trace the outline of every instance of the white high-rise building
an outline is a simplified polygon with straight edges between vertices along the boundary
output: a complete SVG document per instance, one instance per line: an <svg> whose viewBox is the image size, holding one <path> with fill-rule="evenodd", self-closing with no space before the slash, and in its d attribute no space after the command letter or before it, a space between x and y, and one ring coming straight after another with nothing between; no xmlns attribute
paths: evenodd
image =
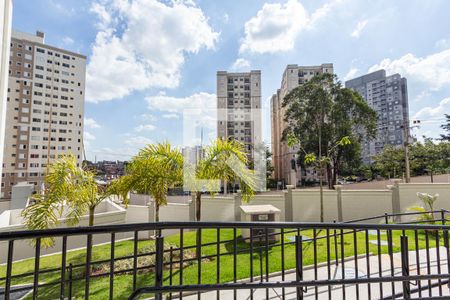
<svg viewBox="0 0 450 300"><path fill-rule="evenodd" d="M253 159L252 155L254 146L261 144L262 140L261 115L261 70L252 70L251 72L239 73L230 73L223 71L217 71L217 105L218 111L217 138L232 139L237 140L244 144L249 155L249 160Z"/></svg>
<svg viewBox="0 0 450 300"><path fill-rule="evenodd" d="M3 160L3 149L5 133L7 104L6 99L7 99L8 77L10 50L11 29L12 13L12 0L4 0L0 6L0 31L2 35L0 41L0 111L0 162L4 161ZM2 174L3 164L0 163L0 174ZM2 176L0 176L0 186L2 183Z"/></svg>
<svg viewBox="0 0 450 300"><path fill-rule="evenodd" d="M44 33L38 32L34 35L13 31L10 46L9 73L4 154L3 165L2 198L10 198L11 187L19 182L27 182L34 183L39 188L46 170L47 165L60 155L72 153L82 164L85 82L86 56L48 45L44 43Z"/></svg>

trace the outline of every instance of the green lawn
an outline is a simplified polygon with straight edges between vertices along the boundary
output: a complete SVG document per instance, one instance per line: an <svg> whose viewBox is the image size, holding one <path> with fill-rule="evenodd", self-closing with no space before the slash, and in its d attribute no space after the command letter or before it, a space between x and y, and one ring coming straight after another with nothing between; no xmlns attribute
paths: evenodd
<svg viewBox="0 0 450 300"><path fill-rule="evenodd" d="M220 257L220 282L228 282L233 280L233 254L234 242L221 243L220 252L227 254ZM127 299L132 289L132 274L124 274L115 276L114 285L114 299ZM109 294L109 276L90 279L90 293L92 299L107 299ZM202 283L216 283L216 257L212 258L203 260L201 265ZM237 279L250 277L250 256L248 252L237 255ZM269 253L269 272L281 271L281 247L271 247ZM183 284L197 284L197 278L198 266L196 262L192 262L183 268ZM42 270L61 267L61 254L40 258L40 270ZM115 257L117 258L133 254L133 241L128 241L116 242L115 249ZM34 271L34 259L13 263L13 275L28 273ZM94 246L92 253L92 261L110 259L110 245ZM295 268L295 244L285 246L285 269ZM59 298L59 284L52 287L43 287L39 289L39 297L43 299ZM67 264L83 264L85 260L85 250L67 252ZM151 270L137 275L138 287L150 286L154 285L154 275ZM344 239L345 257L354 256L354 234L345 234ZM313 256L314 248L312 243L304 242L303 248L304 254L304 265L314 264ZM320 239L317 243L317 262L323 262L327 260L326 239ZM366 254L365 232L356 233L357 241L357 254ZM60 275L59 271L40 275L39 279L40 283L58 282ZM84 297L84 280L78 280L73 283L73 293L76 299ZM202 243L215 242L217 234L215 229L202 230ZM180 246L179 235L173 235L165 238L165 246L174 248ZM255 250L253 256L254 276L260 275L260 256L259 251ZM195 245L195 232L185 232L184 237L184 247ZM400 238L401 232L393 232L394 252L400 252ZM153 248L154 242L149 240L139 241L139 249L149 251ZM221 240L233 240L233 229L221 229ZM216 245L202 247L202 255L216 255ZM13 285L33 282L33 275L23 278L12 280ZM409 249L414 250L414 232L407 231L406 233L409 237ZM82 277L84 273L84 267L74 269L73 278ZM249 250L248 244L238 239L237 250ZM419 248L425 248L425 234L419 233ZM174 268L172 279L175 284L179 283L179 270ZM369 242L369 253L378 254L378 246ZM330 237L331 259L335 259L334 240ZM190 249L185 252L186 257L193 257L196 249ZM165 284L169 284L169 270L164 270L164 276ZM285 243L292 242L289 238L295 236L294 232L285 235ZM313 237L313 231L302 231L302 235L306 237ZM0 266L0 276L5 277L6 266ZM435 246L434 236L430 233L430 248ZM381 246L381 253L388 253L388 246ZM387 234L382 234L380 240L387 240ZM265 273L265 257L263 253L263 273ZM340 238L338 237L338 249L340 258ZM376 236L369 235L369 240L376 240ZM318 236L324 236L327 231L321 231ZM237 230L237 236L240 237L240 230ZM116 262L116 266L120 267L120 263ZM440 241L442 246L443 240L441 236ZM0 283L4 287L4 281Z"/></svg>

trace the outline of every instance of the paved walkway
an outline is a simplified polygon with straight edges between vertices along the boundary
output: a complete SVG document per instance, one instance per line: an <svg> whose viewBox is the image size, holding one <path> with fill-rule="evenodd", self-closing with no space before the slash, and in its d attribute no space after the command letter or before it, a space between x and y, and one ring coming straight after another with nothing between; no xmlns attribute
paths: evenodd
<svg viewBox="0 0 450 300"><path fill-rule="evenodd" d="M369 295L369 284L351 285L345 285L345 298L344 298L342 286L331 286L331 297L333 300L343 299L356 299L358 289L360 299L381 299L380 283L374 283L370 285L370 298ZM438 263L437 259L436 248L430 249L430 274L438 274ZM390 260L387 254L381 254L382 276L390 276ZM374 278L379 277L378 268L378 256L370 256L370 277ZM368 272L366 257L358 259L358 278L366 277ZM345 278L355 278L355 265L354 261L348 261L344 263L345 269ZM426 250L419 250L420 268L420 274L428 274L426 260ZM440 255L441 273L448 273L446 251L444 247L440 247ZM395 253L393 256L395 276L401 276L401 258L400 253ZM417 275L416 256L415 250L409 253L410 271L411 275ZM269 289L269 299L282 299L282 288ZM317 299L328 299L328 286L317 288ZM332 279L339 279L342 275L342 266L338 265L336 271L336 266L332 265L331 269ZM266 289L253 290L253 295L254 299L266 299ZM251 290L237 290L237 299L250 299ZM391 283L382 283L383 297L392 296L391 287ZM327 267L318 267L318 279L323 280L328 279ZM285 293L286 299L296 299L296 288L286 288ZM309 288L304 295L304 299L316 299L316 290L313 288ZM233 299L233 290L229 291L220 291L220 299ZM314 269L304 270L304 280L314 280ZM201 299L216 299L216 291L201 294ZM402 292L402 283L397 281L394 285L395 290L394 294ZM450 293L447 285L442 285L442 295L450 297ZM282 282L281 276L270 276L269 282ZM285 281L291 281L295 280L295 273L286 274ZM439 296L439 288L436 287L431 289L431 296ZM422 292L422 298L428 298L430 294L427 289ZM197 295L192 295L183 298L191 300L197 299ZM422 281L421 286L428 286L428 281ZM410 284L411 290L415 289L417 286ZM430 283L437 283L437 279ZM418 297L417 293L411 296Z"/></svg>

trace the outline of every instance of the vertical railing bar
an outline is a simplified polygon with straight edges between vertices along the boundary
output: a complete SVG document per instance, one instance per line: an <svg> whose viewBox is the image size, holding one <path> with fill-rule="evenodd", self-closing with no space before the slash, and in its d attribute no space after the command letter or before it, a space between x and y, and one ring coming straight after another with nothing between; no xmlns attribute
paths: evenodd
<svg viewBox="0 0 450 300"><path fill-rule="evenodd" d="M220 234L220 228L217 228L217 234L216 241L217 239L216 248L216 255L217 253L216 262L216 281L219 285L220 281L220 239L221 241ZM217 290L216 292L216 296L217 300L221 299L220 298L220 290Z"/></svg>
<svg viewBox="0 0 450 300"><path fill-rule="evenodd" d="M390 228L387 232L388 244L388 248L390 263L390 269L392 279L395 275L394 270L393 248L393 244L392 231ZM394 281L391 281L391 293L392 299L395 299L395 285Z"/></svg>
<svg viewBox="0 0 450 300"><path fill-rule="evenodd" d="M369 239L369 233L367 229L365 231L365 244L366 258L366 262L367 276L370 280L371 277L370 260ZM369 283L367 284L368 294L368 299L371 299L371 284Z"/></svg>
<svg viewBox="0 0 450 300"><path fill-rule="evenodd" d="M317 280L318 278L317 256L317 231L315 227L313 230L313 255L314 273L314 279ZM319 293L318 292L318 286L315 286L314 291L315 289L315 299L318 300Z"/></svg>
<svg viewBox="0 0 450 300"><path fill-rule="evenodd" d="M379 229L377 229L377 245L378 263L378 267L379 277L382 278L383 276L382 266L381 257L381 237L380 235L381 233ZM384 298L383 297L384 292L383 287L383 283L381 280L379 284L380 294L380 299Z"/></svg>
<svg viewBox="0 0 450 300"><path fill-rule="evenodd" d="M173 246L170 246L169 253L169 285L172 286L173 284ZM169 295L169 299L171 300L172 298L172 292L170 292Z"/></svg>
<svg viewBox="0 0 450 300"><path fill-rule="evenodd" d="M334 241L335 257L335 264L337 269L338 263L339 265L338 256L339 258L338 254L337 237L337 231L338 230L334 229ZM336 223L336 220L334 220L333 223Z"/></svg>
<svg viewBox="0 0 450 300"><path fill-rule="evenodd" d="M5 283L5 294L4 298L5 300L9 300L10 298L11 277L13 263L12 265L14 249L14 240L9 240L8 243L8 250L7 265Z"/></svg>
<svg viewBox="0 0 450 300"><path fill-rule="evenodd" d="M329 281L331 278L331 266L330 247L330 231L327 227L326 232L327 237L326 239L327 257L327 276ZM328 285L328 298L331 299L331 285Z"/></svg>
<svg viewBox="0 0 450 300"><path fill-rule="evenodd" d="M419 250L419 244L418 231L416 230L414 230L415 242L416 264L417 270L417 275L420 275L421 273L420 259ZM417 280L418 290L419 297L421 298L422 296L421 280Z"/></svg>
<svg viewBox="0 0 450 300"><path fill-rule="evenodd" d="M164 239L161 235L161 230L158 230L156 237L155 266L155 287L157 288L161 288L163 284L163 277L164 255ZM157 292L155 295L155 300L162 300L163 296L161 292Z"/></svg>
<svg viewBox="0 0 450 300"><path fill-rule="evenodd" d="M252 226L250 229L250 282L253 282L254 272L254 257L253 259L254 246L253 241L254 229ZM251 289L250 292L250 299L253 300L253 289Z"/></svg>
<svg viewBox="0 0 450 300"><path fill-rule="evenodd" d="M265 268L266 282L270 281L269 280L269 240L268 229L266 226L265 231ZM270 289L266 288L266 299L268 300L269 298L269 290Z"/></svg>
<svg viewBox="0 0 450 300"><path fill-rule="evenodd" d="M450 262L449 257L450 259L449 246L448 230L443 230L444 246L446 249L447 270L447 274L450 274ZM443 209L441 210L442 224L445 225L446 225L445 212L445 210Z"/></svg>
<svg viewBox="0 0 450 300"><path fill-rule="evenodd" d="M39 278L40 258L41 238L37 238L36 240L35 249L35 261L34 270L33 289L33 299L38 299L38 292Z"/></svg>
<svg viewBox="0 0 450 300"><path fill-rule="evenodd" d="M303 240L301 235L296 235L296 264L296 279L298 282L303 280L303 249L302 240ZM297 294L297 298L298 300L302 300L303 298L303 289L302 287L298 287L296 288Z"/></svg>
<svg viewBox="0 0 450 300"><path fill-rule="evenodd" d="M88 234L87 239L86 261L85 272L85 300L88 300L89 298L90 278L91 266L92 246L92 234Z"/></svg>
<svg viewBox="0 0 450 300"><path fill-rule="evenodd" d="M61 273L60 278L61 276L60 283L61 281L60 288L60 299L63 300L65 299L65 277L66 269L67 249L67 236L63 236L62 239L62 247L61 266Z"/></svg>
<svg viewBox="0 0 450 300"><path fill-rule="evenodd" d="M133 252L133 291L135 291L137 287L137 267L138 249L138 244L139 232L134 230Z"/></svg>
<svg viewBox="0 0 450 300"><path fill-rule="evenodd" d="M71 262L69 265L69 280L68 295L68 299L71 300L72 298L72 291L73 281L72 283L73 277L73 266Z"/></svg>
<svg viewBox="0 0 450 300"><path fill-rule="evenodd" d="M437 231L435 237L435 243L437 262L437 271L440 276L441 272L441 268L440 255L440 251L439 247L440 247L439 235L439 231ZM438 284L439 296L442 296L442 280L440 279L438 279Z"/></svg>
<svg viewBox="0 0 450 300"><path fill-rule="evenodd" d="M200 286L202 279L202 270L201 266L202 256L202 229L200 228L196 229L198 230L197 249L197 273L197 282ZM200 300L201 298L201 293L199 290L197 293L197 299Z"/></svg>
<svg viewBox="0 0 450 300"><path fill-rule="evenodd" d="M233 282L236 283L237 281L237 231L236 227L233 227ZM233 289L233 299L237 300L237 290L235 289Z"/></svg>
<svg viewBox="0 0 450 300"><path fill-rule="evenodd" d="M355 273L355 277L357 280L358 276L358 257L357 238L357 232L355 228L353 231L354 255L354 259ZM359 283L355 284L356 294L356 299L359 299Z"/></svg>
<svg viewBox="0 0 450 300"><path fill-rule="evenodd" d="M341 278L343 279L342 290L343 299L346 299L345 280L345 257L344 238L344 232L342 228L340 231L340 237L341 255L341 266L342 274Z"/></svg>
<svg viewBox="0 0 450 300"><path fill-rule="evenodd" d="M114 299L114 273L115 253L115 234L113 231L111 234L110 254L110 273L109 291L109 296L110 300Z"/></svg>
<svg viewBox="0 0 450 300"><path fill-rule="evenodd" d="M401 241L401 250L402 272L402 276L409 277L410 274L409 269L409 262L408 241L408 237L404 234L400 237ZM403 293L403 298L406 299L411 299L411 292L409 284L409 280L405 280L407 281L402 281Z"/></svg>
<svg viewBox="0 0 450 300"><path fill-rule="evenodd" d="M425 230L426 252L426 256L427 270L427 274L430 275L431 273L430 259L429 242L429 237L428 232L429 231ZM431 280L428 280L428 283L429 297L432 297L432 291Z"/></svg>
<svg viewBox="0 0 450 300"><path fill-rule="evenodd" d="M281 228L281 236L280 234L281 242L281 261L282 275L281 273L282 281L286 280L285 279L285 251L284 246L285 248L284 237L284 228ZM283 286L282 291L282 299L284 300L286 296L285 293L285 289Z"/></svg>
<svg viewBox="0 0 450 300"><path fill-rule="evenodd" d="M179 268L180 266L179 275L179 283L181 287L183 284L183 278L184 260L184 229L182 228L180 228L180 263ZM183 298L183 293L181 292L180 291L179 296L180 300L184 299Z"/></svg>

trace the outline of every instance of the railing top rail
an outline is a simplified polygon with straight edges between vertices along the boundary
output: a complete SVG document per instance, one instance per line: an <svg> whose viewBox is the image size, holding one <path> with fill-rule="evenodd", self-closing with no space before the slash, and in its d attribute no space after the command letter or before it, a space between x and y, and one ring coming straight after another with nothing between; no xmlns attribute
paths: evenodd
<svg viewBox="0 0 450 300"><path fill-rule="evenodd" d="M41 230L29 230L0 232L0 241L63 236L68 236L92 234L97 234L140 231L176 229L182 228L187 229L196 229L200 228L204 229L213 228L255 228L298 229L352 229L409 230L446 230L450 231L450 225L434 224L372 224L350 223L332 223L328 222L322 223L300 222L179 222L176 221L172 222L160 222L106 225L87 227L56 228Z"/></svg>

